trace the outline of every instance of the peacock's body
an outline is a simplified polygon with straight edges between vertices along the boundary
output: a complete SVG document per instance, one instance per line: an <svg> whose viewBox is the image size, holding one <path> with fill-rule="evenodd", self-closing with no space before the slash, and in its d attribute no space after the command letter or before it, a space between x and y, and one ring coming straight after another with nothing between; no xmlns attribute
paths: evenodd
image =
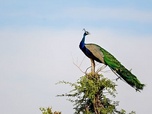
<svg viewBox="0 0 152 114"><path fill-rule="evenodd" d="M95 72L95 65L94 60L98 62L102 63L110 67L111 70L113 71L129 84L131 86L137 90L142 90L144 86L145 85L140 83L140 82L134 74L133 74L122 65L114 56L104 49L98 45L96 44L85 44L85 36L89 34L88 30L87 32L86 30L85 32L79 46L82 51L83 51L86 56L90 58L92 65L92 72Z"/></svg>

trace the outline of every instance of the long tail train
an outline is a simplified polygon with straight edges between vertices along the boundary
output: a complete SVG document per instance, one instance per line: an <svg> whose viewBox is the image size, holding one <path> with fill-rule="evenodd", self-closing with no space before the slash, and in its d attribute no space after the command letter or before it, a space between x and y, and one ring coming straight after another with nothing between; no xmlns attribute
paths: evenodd
<svg viewBox="0 0 152 114"><path fill-rule="evenodd" d="M122 65L119 69L115 68L110 68L117 73L121 78L131 86L137 90L138 91L143 90L143 88L145 85L146 84L141 84L140 82L135 75L134 75L127 69L123 66Z"/></svg>

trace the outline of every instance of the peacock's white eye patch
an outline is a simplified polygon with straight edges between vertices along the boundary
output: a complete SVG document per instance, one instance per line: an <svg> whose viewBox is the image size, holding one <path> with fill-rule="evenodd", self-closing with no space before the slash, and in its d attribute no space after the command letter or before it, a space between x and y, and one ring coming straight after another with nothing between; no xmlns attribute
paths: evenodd
<svg viewBox="0 0 152 114"><path fill-rule="evenodd" d="M86 32L87 36L89 33L87 30Z"/></svg>

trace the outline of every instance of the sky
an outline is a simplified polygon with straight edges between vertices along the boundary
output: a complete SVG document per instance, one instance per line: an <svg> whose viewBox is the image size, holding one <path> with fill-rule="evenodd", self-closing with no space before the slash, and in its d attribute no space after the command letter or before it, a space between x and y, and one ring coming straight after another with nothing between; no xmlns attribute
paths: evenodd
<svg viewBox="0 0 152 114"><path fill-rule="evenodd" d="M74 112L72 103L71 103L64 98L56 97L56 95L68 92L73 89L66 85L56 85L56 83L63 80L72 82L76 82L80 77L84 75L73 63L77 64L83 71L90 66L90 61L81 51L78 46L83 34L82 28L84 28L91 33L86 39L86 43L95 43L106 49L112 54L128 69L132 69L132 73L134 73L142 83L147 84L143 91L137 92L121 80L115 81L117 85L117 97L114 99L120 101L118 109L124 108L127 112L136 111L137 114L152 113L151 107L152 91L152 74L151 70L152 66L152 52L151 54L152 46L152 0L146 0L142 1L136 0L82 0L73 1L69 0L21 0L0 0L0 102L0 114L41 114L40 107L52 107L54 111L60 111L64 114L71 114ZM103 72L104 76L113 80L117 78L107 67ZM99 68L102 64L97 63Z"/></svg>

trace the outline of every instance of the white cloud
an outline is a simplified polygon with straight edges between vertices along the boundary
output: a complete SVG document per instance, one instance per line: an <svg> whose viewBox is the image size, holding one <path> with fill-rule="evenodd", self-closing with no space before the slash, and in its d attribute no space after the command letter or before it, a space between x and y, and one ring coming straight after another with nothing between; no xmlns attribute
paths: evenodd
<svg viewBox="0 0 152 114"><path fill-rule="evenodd" d="M23 17L33 19L38 19L51 20L55 21L56 20L60 20L60 21L64 19L64 21L73 19L71 20L81 20L85 21L90 20L90 21L97 20L99 21L104 20L115 20L120 21L118 20L127 21L132 21L146 23L152 23L152 11L150 10L146 10L134 9L129 7L119 8L111 8L87 7L65 7L61 10L57 9L52 9L48 8L48 10L41 9L44 10L44 11L32 9L26 9L18 10L14 12L10 12L2 13L1 15L4 17L10 18L12 17L18 19L19 17Z"/></svg>
<svg viewBox="0 0 152 114"><path fill-rule="evenodd" d="M85 7L83 8L74 8L68 9L68 8L64 10L64 14L63 12L60 16L66 15L66 17L70 17L74 19L78 19L95 20L99 20L97 21L104 19L114 20L115 19L119 20L132 21L148 23L152 23L152 12L150 11L145 11L136 9L128 8L91 8Z"/></svg>

